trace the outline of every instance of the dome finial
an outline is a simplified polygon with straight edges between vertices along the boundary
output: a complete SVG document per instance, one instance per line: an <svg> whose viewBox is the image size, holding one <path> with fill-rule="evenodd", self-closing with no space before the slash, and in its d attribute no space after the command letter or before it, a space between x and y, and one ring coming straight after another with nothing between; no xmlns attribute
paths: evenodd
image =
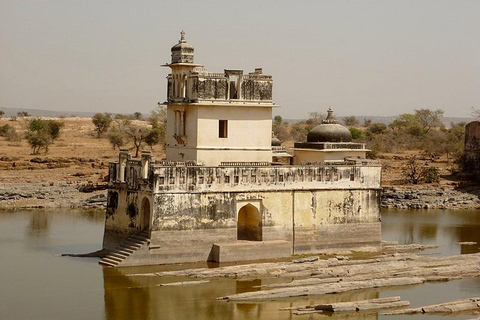
<svg viewBox="0 0 480 320"><path fill-rule="evenodd" d="M339 122L335 119L335 118L333 114L334 112L332 108L330 106L329 109L327 111L327 115L326 119L322 121L322 123L327 124L335 124Z"/></svg>
<svg viewBox="0 0 480 320"><path fill-rule="evenodd" d="M183 30L180 32L181 36L181 40L180 38L179 43L184 43L186 42L185 37L185 32Z"/></svg>

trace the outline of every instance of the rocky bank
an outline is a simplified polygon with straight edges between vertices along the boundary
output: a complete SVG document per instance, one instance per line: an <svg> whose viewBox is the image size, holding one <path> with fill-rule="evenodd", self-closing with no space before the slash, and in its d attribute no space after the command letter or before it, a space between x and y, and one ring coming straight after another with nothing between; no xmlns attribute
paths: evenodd
<svg viewBox="0 0 480 320"><path fill-rule="evenodd" d="M107 200L105 186L96 186L88 184L53 183L45 184L35 184L0 184L0 209L55 208L97 208L101 209L106 207Z"/></svg>
<svg viewBox="0 0 480 320"><path fill-rule="evenodd" d="M381 203L382 208L413 209L480 209L480 187L459 188L437 187L427 187L423 185L420 186L383 187Z"/></svg>
<svg viewBox="0 0 480 320"><path fill-rule="evenodd" d="M43 208L94 208L105 209L107 199L106 184L96 185L85 183L61 183L0 184L0 209ZM382 208L410 209L480 209L480 187L456 188L424 186L406 186L384 187L381 202Z"/></svg>

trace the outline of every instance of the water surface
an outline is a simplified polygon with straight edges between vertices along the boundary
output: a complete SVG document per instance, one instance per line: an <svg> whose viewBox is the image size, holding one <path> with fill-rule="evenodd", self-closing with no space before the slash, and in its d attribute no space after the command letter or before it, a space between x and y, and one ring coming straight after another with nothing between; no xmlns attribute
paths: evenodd
<svg viewBox="0 0 480 320"><path fill-rule="evenodd" d="M221 296L259 289L258 285L281 281L277 279L251 279L239 281L230 279L217 279L201 285L186 287L159 287L160 283L173 282L192 279L128 276L134 274L181 268L206 267L206 263L165 266L122 268L115 269L100 267L96 258L59 257L59 253L85 253L100 250L103 233L103 213L67 210L47 211L0 211L0 319L229 319L392 319L414 319L410 316L378 316L376 312L349 314L295 316L288 311L280 311L279 308L328 302L359 300L398 295L411 302L413 307L463 298L480 296L480 280L470 279L397 288L364 290L340 294L289 299L257 303L230 303L214 299ZM382 213L382 239L409 243L440 244L441 248L426 251L422 254L444 255L479 252L479 245L469 246L457 244L464 241L480 243L480 216L478 211L426 211L387 210ZM426 319L446 318L435 316L421 316ZM473 316L460 316L456 319L467 319Z"/></svg>

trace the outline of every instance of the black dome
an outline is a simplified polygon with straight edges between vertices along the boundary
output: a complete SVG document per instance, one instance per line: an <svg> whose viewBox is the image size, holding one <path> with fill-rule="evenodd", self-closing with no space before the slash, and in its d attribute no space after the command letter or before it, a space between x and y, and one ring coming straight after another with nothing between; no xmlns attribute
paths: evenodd
<svg viewBox="0 0 480 320"><path fill-rule="evenodd" d="M327 119L323 120L321 124L317 126L310 131L307 136L307 142L352 142L352 137L351 132L345 127L341 125L336 121L334 117L332 108L329 108L327 112Z"/></svg>
<svg viewBox="0 0 480 320"><path fill-rule="evenodd" d="M274 137L271 140L271 146L281 146L281 142L278 138Z"/></svg>
<svg viewBox="0 0 480 320"><path fill-rule="evenodd" d="M307 142L352 142L352 136L349 130L345 127L339 124L320 124L314 128L308 133L307 138Z"/></svg>

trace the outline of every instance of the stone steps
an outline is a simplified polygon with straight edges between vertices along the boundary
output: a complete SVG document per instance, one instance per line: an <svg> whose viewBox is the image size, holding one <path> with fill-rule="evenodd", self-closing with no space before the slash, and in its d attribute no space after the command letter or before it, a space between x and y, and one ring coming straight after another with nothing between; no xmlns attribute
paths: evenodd
<svg viewBox="0 0 480 320"><path fill-rule="evenodd" d="M142 231L142 233L129 236L129 237L122 242L113 250L106 256L99 261L99 264L109 267L118 267L136 251L149 243L149 238L148 233Z"/></svg>

